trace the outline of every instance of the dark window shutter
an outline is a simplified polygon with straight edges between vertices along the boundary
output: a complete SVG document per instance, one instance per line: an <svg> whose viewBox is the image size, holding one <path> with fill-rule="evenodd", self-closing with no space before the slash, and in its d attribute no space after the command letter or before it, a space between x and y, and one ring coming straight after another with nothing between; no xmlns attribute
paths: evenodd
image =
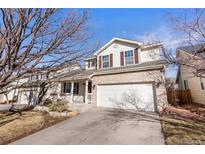
<svg viewBox="0 0 205 154"><path fill-rule="evenodd" d="M110 67L113 67L113 54L110 54Z"/></svg>
<svg viewBox="0 0 205 154"><path fill-rule="evenodd" d="M61 93L65 93L66 85L66 83L64 82L62 83L61 84Z"/></svg>
<svg viewBox="0 0 205 154"><path fill-rule="evenodd" d="M134 53L135 59L134 57L135 61L135 64L138 64L139 62L138 53L138 49L137 47L134 51Z"/></svg>
<svg viewBox="0 0 205 154"><path fill-rule="evenodd" d="M101 69L101 56L99 56L99 69Z"/></svg>
<svg viewBox="0 0 205 154"><path fill-rule="evenodd" d="M124 51L120 52L120 62L121 66L124 66L124 52L122 52Z"/></svg>

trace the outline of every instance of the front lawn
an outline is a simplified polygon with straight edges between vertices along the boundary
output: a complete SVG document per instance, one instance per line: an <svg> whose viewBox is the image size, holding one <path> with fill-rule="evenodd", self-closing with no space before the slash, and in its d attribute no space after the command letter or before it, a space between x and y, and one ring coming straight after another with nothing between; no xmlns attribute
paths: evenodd
<svg viewBox="0 0 205 154"><path fill-rule="evenodd" d="M166 114L161 116L161 120L162 130L164 134L165 139L165 143L169 145L190 144L205 144L205 121L202 120L203 117L200 115L195 117L195 113L194 115L193 113L194 117L191 117L192 113L182 111L182 112L171 114ZM188 118L186 118L186 116L191 116Z"/></svg>
<svg viewBox="0 0 205 154"><path fill-rule="evenodd" d="M66 119L65 117L52 117L47 113L36 111L23 111L21 116L18 114L11 115L7 116L4 114L0 114L0 144L7 144L11 142L21 138L30 134L38 131L42 129L50 126L56 123Z"/></svg>

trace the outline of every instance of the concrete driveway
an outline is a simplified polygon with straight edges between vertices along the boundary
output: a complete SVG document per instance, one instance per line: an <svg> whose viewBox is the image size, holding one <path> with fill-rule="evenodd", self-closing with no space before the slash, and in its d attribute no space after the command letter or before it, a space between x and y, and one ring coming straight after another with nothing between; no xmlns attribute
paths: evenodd
<svg viewBox="0 0 205 154"><path fill-rule="evenodd" d="M160 121L156 120L158 117L158 115L154 113L136 112L132 112L117 110L106 109L100 108L93 108L79 115L70 119L64 121L53 126L43 130L31 135L10 144L55 144L53 145L62 144L64 145L69 144L116 144L164 144L163 134L162 136Z"/></svg>

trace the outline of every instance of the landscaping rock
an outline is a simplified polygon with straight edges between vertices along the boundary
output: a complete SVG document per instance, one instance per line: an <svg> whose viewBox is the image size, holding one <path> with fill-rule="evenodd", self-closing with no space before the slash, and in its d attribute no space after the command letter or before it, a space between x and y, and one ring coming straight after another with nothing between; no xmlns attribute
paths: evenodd
<svg viewBox="0 0 205 154"><path fill-rule="evenodd" d="M69 117L69 112L49 112L49 115L53 117L61 117L61 116L65 117Z"/></svg>
<svg viewBox="0 0 205 154"><path fill-rule="evenodd" d="M39 111L48 112L49 115L53 117L72 117L78 114L78 112L73 112L69 111L71 112L67 111L61 112L53 111L49 111L49 108L44 106L37 106L33 109Z"/></svg>
<svg viewBox="0 0 205 154"><path fill-rule="evenodd" d="M49 112L49 115L53 117L73 117L77 115L79 113L75 112Z"/></svg>
<svg viewBox="0 0 205 154"><path fill-rule="evenodd" d="M34 110L46 112L49 112L49 108L45 106L36 106L34 109Z"/></svg>

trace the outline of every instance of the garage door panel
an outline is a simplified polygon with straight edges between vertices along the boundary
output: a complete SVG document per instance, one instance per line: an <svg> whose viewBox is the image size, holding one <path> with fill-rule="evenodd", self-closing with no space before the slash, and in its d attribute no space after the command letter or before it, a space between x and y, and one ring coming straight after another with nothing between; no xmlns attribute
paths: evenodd
<svg viewBox="0 0 205 154"><path fill-rule="evenodd" d="M127 109L139 109L147 111L154 111L154 106L153 89L152 84L119 84L117 85L98 85L97 90L97 106L106 107L120 108Z"/></svg>

